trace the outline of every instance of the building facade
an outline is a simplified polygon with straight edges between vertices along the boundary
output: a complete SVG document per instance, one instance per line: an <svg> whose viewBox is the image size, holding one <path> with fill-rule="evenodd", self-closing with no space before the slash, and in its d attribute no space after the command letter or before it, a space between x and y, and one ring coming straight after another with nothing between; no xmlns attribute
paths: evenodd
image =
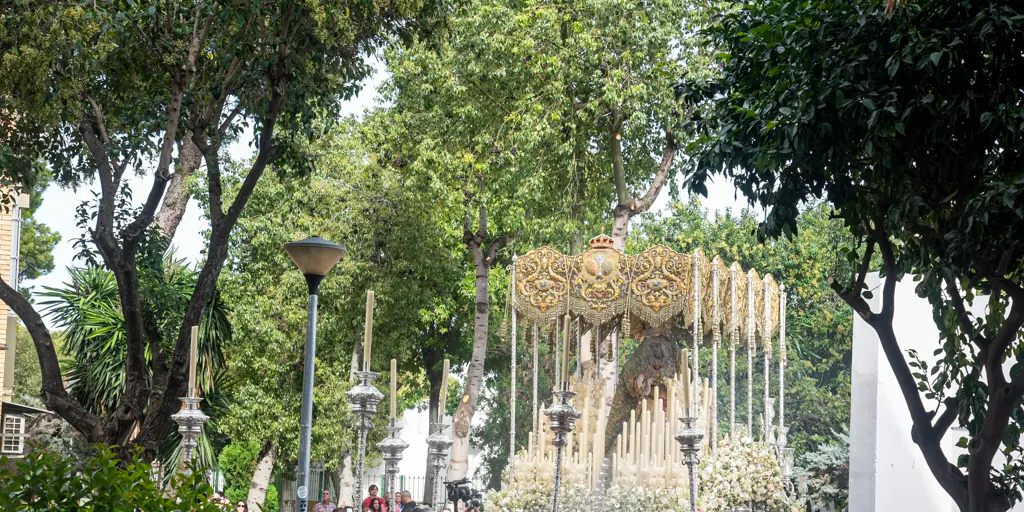
<svg viewBox="0 0 1024 512"><path fill-rule="evenodd" d="M47 411L12 402L15 370L18 318L5 302L0 301L0 455L12 458L23 456L25 452L25 439L29 419L36 414L47 413ZM21 209L29 207L29 195L20 193L12 203L0 207L0 277L11 286L18 289L17 277L19 265Z"/></svg>

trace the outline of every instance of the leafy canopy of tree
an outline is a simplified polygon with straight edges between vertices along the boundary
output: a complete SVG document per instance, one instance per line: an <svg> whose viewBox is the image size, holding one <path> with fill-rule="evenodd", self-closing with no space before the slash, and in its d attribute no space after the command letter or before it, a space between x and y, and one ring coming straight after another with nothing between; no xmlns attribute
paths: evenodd
<svg viewBox="0 0 1024 512"><path fill-rule="evenodd" d="M69 268L70 281L60 288L45 287L38 293L39 305L63 331L63 348L71 360L63 366L69 395L96 415L106 415L119 405L125 386L125 320L119 309L117 284L112 273L100 267ZM144 313L152 324L163 331L166 346L173 339L197 277L197 272L172 256L162 256L158 246L141 273L140 287L146 294ZM206 396L213 392L215 377L224 367L223 347L231 338L227 307L215 294L201 321L198 347L197 384L201 394Z"/></svg>
<svg viewBox="0 0 1024 512"><path fill-rule="evenodd" d="M430 393L436 402L439 392L441 363L447 353L457 365L469 356L462 339L470 309L463 283L462 251L452 226L444 226L433 213L444 204L422 190L435 187L431 180L380 167L365 150L365 137L348 122L308 149L315 155L316 171L305 181L269 177L258 186L232 239L228 269L221 279L225 300L232 304L233 344L226 350L229 372L238 379L232 394L235 404L224 421L224 429L234 442L276 443L281 449L278 467L291 471L296 455L307 301L305 281L281 248L284 243L315 234L347 245L347 254L320 286L316 380L312 457L334 468L356 439L344 393L350 388L350 370L361 354L366 289L376 290L372 369L383 372L376 383L386 393L389 360L396 357L399 367L399 409L417 406ZM370 434L370 445L383 438L383 428L377 428ZM388 407L383 403L376 426L383 427ZM450 411L458 401L457 387L450 388ZM437 374L437 384L423 377L424 368Z"/></svg>
<svg viewBox="0 0 1024 512"><path fill-rule="evenodd" d="M675 134L680 116L669 88L682 70L688 42L682 20L688 7L678 2L635 2L601 0L582 2L485 0L460 4L443 35L391 50L386 57L391 77L384 94L391 106L382 115L390 119L374 150L383 165L436 178L438 197L446 199L448 223L468 216L462 235L475 267L478 311L485 311L504 290L504 271L491 272L490 266L510 262L499 252L505 242L528 249L541 244L580 248L588 237L607 229L615 217L614 232L620 243L625 239L630 217L649 208L674 172ZM454 454L461 454L484 368L505 366L505 355L485 350L494 340L495 319L477 316L468 400L458 414ZM459 478L462 464L453 465L448 478ZM499 442L503 436L488 436L488 442Z"/></svg>
<svg viewBox="0 0 1024 512"><path fill-rule="evenodd" d="M1005 510L1021 497L1024 457L1019 444L1023 418L1024 366L1020 360L1024 319L1024 252L1018 247L1024 233L1024 203L1020 201L1024 181L1021 96L1013 77L1024 71L1019 34L1024 21L1015 8L998 2L972 1L954 3L926 0L898 5L889 19L878 1L800 3L764 0L727 14L708 33L721 56L721 79L708 83L683 82L680 92L703 112L692 125L703 136L694 147L696 184L712 173L727 173L747 196L771 208L760 230L763 236L794 232L799 203L812 196L830 200L859 243L848 254L858 269L832 287L876 332L896 377L913 421L912 440L918 444L933 475L963 511ZM909 366L893 330L895 282L906 273L916 274L918 294L930 301L941 336L933 368ZM870 310L864 281L877 253L885 280L879 311ZM968 430L961 442L969 452L950 464L939 441L954 422ZM983 315L970 313L973 301L986 301ZM1007 462L993 468L993 458L1001 451ZM930 412L925 403L940 403Z"/></svg>
<svg viewBox="0 0 1024 512"><path fill-rule="evenodd" d="M60 234L38 220L33 214L41 207L44 193L49 183L44 177L39 180L31 191L29 208L22 211L18 277L19 291L27 298L31 298L31 287L26 285L26 281L33 280L49 273L55 268L53 249L60 240Z"/></svg>
<svg viewBox="0 0 1024 512"><path fill-rule="evenodd" d="M393 49L388 55L388 68L392 75L386 91L394 136L380 152L386 164L401 167L409 165L445 174L457 219L470 212L475 218L477 204L488 206L492 232L518 235L523 243L567 243L570 236L578 244L607 224L616 204L631 214L646 211L670 176L675 150L669 132L677 127L679 116L670 88L684 68L679 52L686 51L683 21L687 8L682 2L658 1L641 3L618 0L595 0L583 2L483 0L461 4L444 36Z"/></svg>
<svg viewBox="0 0 1024 512"><path fill-rule="evenodd" d="M353 94L368 71L361 56L381 44L388 33L404 34L420 27L417 18L437 5L413 0L398 0L344 5L314 0L275 2L86 2L63 0L55 2L7 2L0 9L0 123L6 129L0 161L4 182L32 184L38 161L45 161L59 185L99 182L99 210L91 220L90 237L104 266L115 275L125 326L125 388L118 405L106 415L97 414L67 395L51 341L39 314L6 283L0 283L0 295L27 324L40 355L44 402L93 441L121 442L141 420L140 433L134 442L152 453L174 426L168 417L180 408L178 397L185 393L190 327L198 324L214 290L226 256L230 234L266 166L276 159L282 172L302 172L308 161L294 142L310 132L315 117L336 115L340 100ZM205 190L210 227L207 253L181 321L166 350L162 329L148 323L144 312L138 265L141 243L168 202L180 202L180 197L163 196L175 172L193 172L200 159L206 163ZM250 127L256 153L232 198L225 196L219 155L225 143L239 136ZM151 175L152 184L139 211L123 226L114 221L125 171Z"/></svg>

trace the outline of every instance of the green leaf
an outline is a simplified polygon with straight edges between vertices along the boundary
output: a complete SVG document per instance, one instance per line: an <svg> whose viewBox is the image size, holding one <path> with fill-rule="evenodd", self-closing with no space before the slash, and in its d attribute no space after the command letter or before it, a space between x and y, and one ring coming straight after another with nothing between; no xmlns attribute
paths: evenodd
<svg viewBox="0 0 1024 512"><path fill-rule="evenodd" d="M987 129L989 126L993 117L993 112L983 112L980 117L980 122L983 128Z"/></svg>
<svg viewBox="0 0 1024 512"><path fill-rule="evenodd" d="M929 56L932 63L936 66L939 64L942 54L942 52L933 52Z"/></svg>

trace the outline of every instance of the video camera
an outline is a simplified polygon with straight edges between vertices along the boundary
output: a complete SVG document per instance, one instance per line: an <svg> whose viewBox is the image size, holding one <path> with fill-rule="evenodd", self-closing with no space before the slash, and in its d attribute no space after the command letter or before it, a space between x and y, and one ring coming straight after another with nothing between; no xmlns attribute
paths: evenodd
<svg viewBox="0 0 1024 512"><path fill-rule="evenodd" d="M464 478L456 481L444 482L447 494L447 500L456 503L461 501L467 504L471 510L481 510L483 496L481 492L475 489L468 478Z"/></svg>

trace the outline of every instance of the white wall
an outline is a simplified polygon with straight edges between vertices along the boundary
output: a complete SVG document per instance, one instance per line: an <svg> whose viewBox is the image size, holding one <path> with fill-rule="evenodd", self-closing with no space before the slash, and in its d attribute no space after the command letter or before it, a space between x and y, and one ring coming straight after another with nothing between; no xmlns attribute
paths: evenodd
<svg viewBox="0 0 1024 512"><path fill-rule="evenodd" d="M401 437L409 446L403 453L403 458L399 465L400 475L420 477L425 476L428 447L425 441L429 434L429 415L427 410L408 409L402 414L401 423L402 428ZM481 462L480 450L471 445L469 456L469 473L471 479ZM484 424L487 420L486 408L478 408L472 422L474 427ZM367 475L383 474L383 463L375 467L367 469ZM446 432L450 437L452 417L447 415L445 422L448 427ZM369 450L375 450L372 446Z"/></svg>
<svg viewBox="0 0 1024 512"><path fill-rule="evenodd" d="M955 504L933 478L918 447L911 440L911 420L906 403L873 329L855 314L853 333L853 373L852 377L849 510L853 512L914 512L957 511ZM897 285L894 330L904 354L910 349L917 350L919 357L930 364L937 358L931 354L940 346L930 304L913 292L917 284L908 275ZM964 451L955 447L956 441L966 433L962 430L950 429L942 440L943 451L952 463ZM881 291L878 274L870 274L867 279L867 286L875 291L873 300L868 301L874 311L881 310ZM983 310L982 300L976 300L972 310L977 314ZM924 399L925 408L935 410L937 403ZM1017 512L1024 512L1024 504L1012 509Z"/></svg>

